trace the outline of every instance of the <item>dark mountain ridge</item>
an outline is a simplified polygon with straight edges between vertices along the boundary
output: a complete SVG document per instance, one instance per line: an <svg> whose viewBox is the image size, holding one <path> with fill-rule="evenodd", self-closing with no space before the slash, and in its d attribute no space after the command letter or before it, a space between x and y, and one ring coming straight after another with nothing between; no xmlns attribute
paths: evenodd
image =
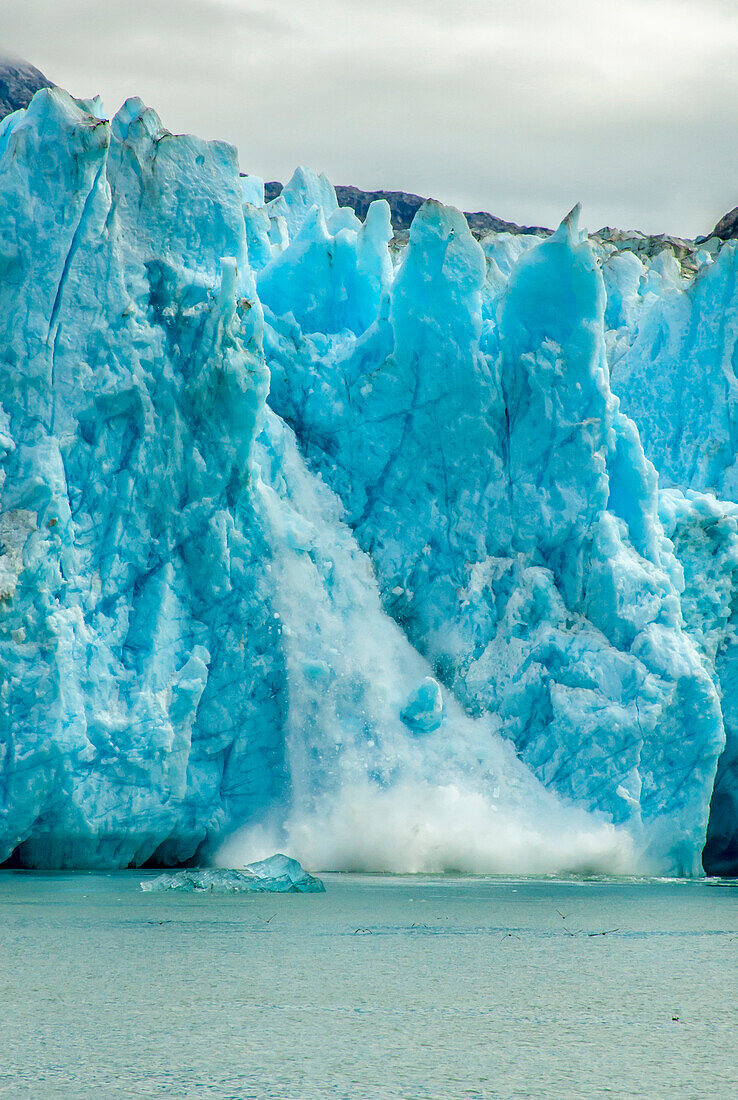
<svg viewBox="0 0 738 1100"><path fill-rule="evenodd" d="M54 86L41 71L22 59L0 56L0 120L15 111L27 107L34 94L41 88Z"/></svg>
<svg viewBox="0 0 738 1100"><path fill-rule="evenodd" d="M710 234L690 240L665 234L646 234L636 230L624 231L606 226L591 235L604 242L626 245L630 250L651 257L665 248L670 248L681 262L687 261L697 247L716 238L721 241L738 238L738 206L720 219ZM396 237L401 239L408 230L415 215L426 199L416 194L399 191L365 191L351 185L337 185L335 189L339 205L352 208L359 218L364 219L370 203L380 198L386 200L390 206L392 223ZM550 236L553 230L539 226L522 226L502 219L488 212L463 212L475 237L481 238L491 232L506 232L514 234L534 234L540 236ZM283 184L278 181L265 182L265 199L268 203L282 192Z"/></svg>

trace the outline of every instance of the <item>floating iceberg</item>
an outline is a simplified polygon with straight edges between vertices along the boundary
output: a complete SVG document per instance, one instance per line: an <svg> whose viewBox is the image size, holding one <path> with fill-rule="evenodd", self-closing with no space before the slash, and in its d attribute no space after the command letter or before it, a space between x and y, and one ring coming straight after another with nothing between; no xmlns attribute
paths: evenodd
<svg viewBox="0 0 738 1100"><path fill-rule="evenodd" d="M199 893L203 892L223 894L250 892L291 893L312 893L325 892L325 887L321 880L307 873L297 861L281 853L249 865L241 869L195 869L162 874L152 879L143 880L141 890L145 892L163 892L174 891Z"/></svg>
<svg viewBox="0 0 738 1100"><path fill-rule="evenodd" d="M323 869L699 873L704 844L728 870L737 859L733 585L737 518L703 490L730 486L729 426L708 474L669 466L670 497L659 485L660 442L644 410L645 454L638 411L659 402L632 383L658 314L677 344L686 291L679 270L586 240L575 212L546 240L498 234L478 244L461 213L430 201L416 215L406 248L393 248L387 204L374 202L364 222L339 207L329 182L304 169L266 206L260 181L241 175L231 146L171 135L139 100L129 100L110 123L55 88L0 123L0 853L21 866L111 867L250 859L266 842ZM678 400L664 402L664 428L672 451ZM184 872L187 889L231 872ZM611 389L630 393L629 420Z"/></svg>

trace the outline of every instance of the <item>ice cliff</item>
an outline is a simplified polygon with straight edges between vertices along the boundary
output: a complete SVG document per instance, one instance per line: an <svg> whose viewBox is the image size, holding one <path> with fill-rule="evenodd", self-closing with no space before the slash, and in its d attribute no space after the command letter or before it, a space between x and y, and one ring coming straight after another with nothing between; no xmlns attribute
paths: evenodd
<svg viewBox="0 0 738 1100"><path fill-rule="evenodd" d="M663 486L665 526L683 566L686 586L682 601L686 623L697 640L720 691L727 742L718 770L705 861L708 869L738 871L738 687L736 659L736 611L738 607L738 567L736 535L738 485L738 242L727 240L716 255L706 254L694 278L684 279L674 258L666 251L646 267L634 257L622 258L615 278L610 274L612 300L616 302L610 334L612 383L627 413L637 421L646 453L657 469ZM605 271L617 262L610 258Z"/></svg>
<svg viewBox="0 0 738 1100"><path fill-rule="evenodd" d="M0 857L22 866L172 865L193 859L233 867L280 848L315 869L700 872L703 848L711 865L734 869L738 802L733 624L738 515L733 500L731 415L720 399L729 382L730 311L721 306L736 279L730 244L687 285L678 266L586 240L574 211L548 240L493 234L478 244L461 214L431 201L415 215L406 249L395 249L386 202L372 203L363 221L339 205L329 181L303 168L271 203L228 145L174 136L136 99L106 122L98 107L53 88L0 125ZM682 376L676 368L684 345L693 350Z"/></svg>

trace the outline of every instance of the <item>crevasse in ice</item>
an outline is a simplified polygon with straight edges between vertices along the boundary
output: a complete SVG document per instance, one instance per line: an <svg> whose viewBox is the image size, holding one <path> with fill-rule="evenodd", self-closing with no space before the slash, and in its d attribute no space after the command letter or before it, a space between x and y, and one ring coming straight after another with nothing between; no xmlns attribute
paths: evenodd
<svg viewBox="0 0 738 1100"><path fill-rule="evenodd" d="M171 135L140 101L129 100L110 124L59 90L45 90L0 126L0 683L0 856L28 866L170 865L194 858L234 867L279 848L315 868L506 871L613 870L698 874L703 846L729 868L736 807L731 684L736 517L705 490L729 487L729 424L707 482L672 465L657 482L679 404L634 383L661 310L669 347L679 342L685 294L714 337L687 377L695 387L726 339L709 329L716 291L698 298L664 262L596 252L579 231L575 211L548 241L499 234L477 244L459 212L430 202L417 214L406 249L392 249L388 207L375 202L363 223L338 205L329 181L302 168L277 199L264 206L261 181L241 178L230 146ZM700 425L720 421L715 378L704 385ZM651 428L665 404L662 434Z"/></svg>

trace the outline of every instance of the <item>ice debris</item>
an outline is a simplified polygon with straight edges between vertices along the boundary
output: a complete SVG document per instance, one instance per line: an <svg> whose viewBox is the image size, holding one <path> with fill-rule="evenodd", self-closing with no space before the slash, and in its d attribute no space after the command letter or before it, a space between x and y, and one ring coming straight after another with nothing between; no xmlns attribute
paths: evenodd
<svg viewBox="0 0 738 1100"><path fill-rule="evenodd" d="M311 893L326 892L322 881L306 872L298 861L279 853L273 856L238 869L189 869L163 874L141 882L141 890L145 892L166 892L170 891L227 894L247 892L294 893Z"/></svg>
<svg viewBox="0 0 738 1100"><path fill-rule="evenodd" d="M402 712L402 720L410 729L420 732L431 732L440 726L443 719L443 698L440 686L436 680L431 677L426 677L416 689Z"/></svg>

